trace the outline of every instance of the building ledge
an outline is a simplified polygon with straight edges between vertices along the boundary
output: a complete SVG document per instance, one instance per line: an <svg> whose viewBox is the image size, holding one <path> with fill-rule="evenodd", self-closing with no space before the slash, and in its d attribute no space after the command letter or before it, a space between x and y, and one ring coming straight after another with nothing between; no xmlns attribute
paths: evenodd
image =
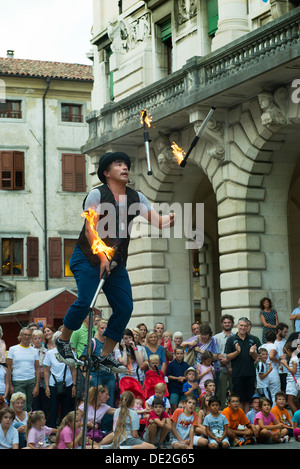
<svg viewBox="0 0 300 469"><path fill-rule="evenodd" d="M213 105L220 109L228 109L254 97L263 90L272 90L277 87L287 85L300 76L300 37L299 32L300 6L290 12L256 30L252 31L244 36L204 57L192 57L181 70L177 71L166 77L119 101L106 104L101 110L92 112L87 118L90 130L90 135L88 140L82 148L83 153L88 153L102 146L130 136L130 143L134 144L140 141L140 135L136 142L134 137L141 133L140 111L145 108L152 115L155 122L160 121L160 131L165 126L174 130L189 125L188 108L198 105L208 108ZM153 128L152 138L159 132Z"/></svg>

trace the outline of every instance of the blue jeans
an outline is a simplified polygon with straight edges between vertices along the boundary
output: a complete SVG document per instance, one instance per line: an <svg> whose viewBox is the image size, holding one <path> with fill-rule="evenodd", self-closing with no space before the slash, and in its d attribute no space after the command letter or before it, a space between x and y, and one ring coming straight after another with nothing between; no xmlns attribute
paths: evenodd
<svg viewBox="0 0 300 469"><path fill-rule="evenodd" d="M120 262L111 272L107 278L103 286L103 291L112 310L112 314L109 319L104 335L116 342L120 342L123 336L123 333L130 319L133 308L132 292L129 277L125 266ZM93 299L99 283L100 277L100 263L96 266L92 266L86 257L77 245L76 245L70 260L70 268L75 278L78 290L78 298L70 307L63 321L64 326L70 330L78 330L89 312L90 305Z"/></svg>

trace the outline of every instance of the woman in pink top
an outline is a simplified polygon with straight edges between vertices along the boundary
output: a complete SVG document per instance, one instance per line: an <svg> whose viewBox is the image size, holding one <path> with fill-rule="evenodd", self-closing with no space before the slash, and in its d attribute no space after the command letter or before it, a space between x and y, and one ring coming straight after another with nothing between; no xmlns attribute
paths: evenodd
<svg viewBox="0 0 300 469"><path fill-rule="evenodd" d="M272 403L268 398L264 397L260 399L260 411L256 415L254 421L254 425L258 425L260 429L258 440L261 442L265 442L270 439L276 443L284 443L289 441L288 433L287 429L283 427L283 424L279 422L271 412Z"/></svg>

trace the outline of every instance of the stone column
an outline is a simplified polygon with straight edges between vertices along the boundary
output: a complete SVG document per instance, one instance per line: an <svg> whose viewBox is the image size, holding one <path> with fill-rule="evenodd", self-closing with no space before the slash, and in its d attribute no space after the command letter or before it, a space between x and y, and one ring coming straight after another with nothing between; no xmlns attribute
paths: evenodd
<svg viewBox="0 0 300 469"><path fill-rule="evenodd" d="M212 41L212 49L213 51L231 42L249 32L247 9L247 0L219 0L218 3L219 15L218 28Z"/></svg>

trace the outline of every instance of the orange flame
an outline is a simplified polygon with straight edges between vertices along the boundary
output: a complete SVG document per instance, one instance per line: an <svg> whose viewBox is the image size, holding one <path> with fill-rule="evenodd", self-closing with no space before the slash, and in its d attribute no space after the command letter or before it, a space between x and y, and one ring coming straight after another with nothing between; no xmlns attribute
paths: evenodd
<svg viewBox="0 0 300 469"><path fill-rule="evenodd" d="M153 116L148 115L146 109L144 109L143 111L142 109L140 116L140 120L141 124L145 124L149 127L151 127L152 117Z"/></svg>
<svg viewBox="0 0 300 469"><path fill-rule="evenodd" d="M96 254L101 252L105 252L104 253L108 259L109 260L111 260L114 255L115 251L115 249L111 247L108 247L100 238L96 230L95 225L95 218L98 216L95 210L89 208L88 211L82 212L81 216L86 218L90 225L90 227L95 237L91 247L93 253Z"/></svg>
<svg viewBox="0 0 300 469"><path fill-rule="evenodd" d="M174 142L173 143L171 146L172 150L173 148L173 153L178 162L179 165L183 160L185 156L185 152Z"/></svg>

